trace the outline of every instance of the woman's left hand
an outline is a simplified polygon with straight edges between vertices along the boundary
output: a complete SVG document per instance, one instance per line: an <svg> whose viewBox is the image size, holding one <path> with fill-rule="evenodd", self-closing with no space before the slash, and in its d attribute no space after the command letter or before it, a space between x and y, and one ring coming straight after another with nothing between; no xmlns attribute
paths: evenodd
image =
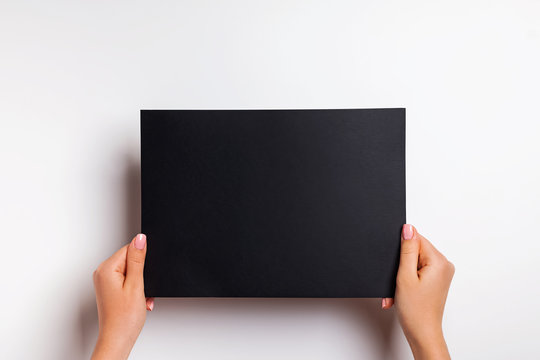
<svg viewBox="0 0 540 360"><path fill-rule="evenodd" d="M93 275L98 310L99 324L99 333L92 359L127 359L132 348L145 322L147 310L152 311L154 304L154 298L145 298L144 289L143 272L147 246L145 234L137 234L129 244L124 246L98 267Z"/></svg>

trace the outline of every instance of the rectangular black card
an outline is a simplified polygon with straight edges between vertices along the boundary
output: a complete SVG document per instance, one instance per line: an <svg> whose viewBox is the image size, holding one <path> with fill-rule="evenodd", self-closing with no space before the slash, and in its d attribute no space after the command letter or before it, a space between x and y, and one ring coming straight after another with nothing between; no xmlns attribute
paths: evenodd
<svg viewBox="0 0 540 360"><path fill-rule="evenodd" d="M399 256L401 226L405 223L405 109L386 109L296 110L141 110L142 231L147 235L148 249L144 275L146 296L167 297L393 297Z"/></svg>

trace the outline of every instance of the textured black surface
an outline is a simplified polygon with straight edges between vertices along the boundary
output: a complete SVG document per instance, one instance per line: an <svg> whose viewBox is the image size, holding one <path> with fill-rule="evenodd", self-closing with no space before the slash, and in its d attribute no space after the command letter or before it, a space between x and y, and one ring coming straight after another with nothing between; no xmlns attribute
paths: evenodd
<svg viewBox="0 0 540 360"><path fill-rule="evenodd" d="M148 237L148 250L144 275L146 296L175 297L392 297L394 293L399 254L401 225L405 222L405 109L348 109L344 110L141 110L142 230Z"/></svg>

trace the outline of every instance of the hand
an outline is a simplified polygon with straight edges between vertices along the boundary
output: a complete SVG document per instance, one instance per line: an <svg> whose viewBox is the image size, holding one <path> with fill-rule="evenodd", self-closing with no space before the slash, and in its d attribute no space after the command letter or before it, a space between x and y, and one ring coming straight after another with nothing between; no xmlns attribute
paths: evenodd
<svg viewBox="0 0 540 360"><path fill-rule="evenodd" d="M146 299L144 292L143 272L146 253L146 235L138 234L129 244L123 247L100 265L93 275L98 310L99 324L99 333L92 359L127 359L130 352L144 324L147 310L152 311L154 304L153 298Z"/></svg>
<svg viewBox="0 0 540 360"><path fill-rule="evenodd" d="M398 317L406 337L411 347L415 359L451 359L442 333L442 321L445 303L452 278L454 274L455 268L428 240L418 233L412 225L405 224L402 230L400 263L397 276L395 297L395 301ZM386 298L382 300L382 307L386 309L391 307L394 299Z"/></svg>

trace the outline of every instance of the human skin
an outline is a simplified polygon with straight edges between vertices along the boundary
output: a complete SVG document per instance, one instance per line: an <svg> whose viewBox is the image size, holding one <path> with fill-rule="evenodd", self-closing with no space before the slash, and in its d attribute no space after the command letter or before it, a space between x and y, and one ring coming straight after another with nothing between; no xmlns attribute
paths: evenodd
<svg viewBox="0 0 540 360"><path fill-rule="evenodd" d="M454 265L445 258L426 238L419 234L412 225L405 224L402 230L400 263L396 281L395 304L399 321L416 360L433 359L451 359L448 350L443 334L442 327L443 313L448 292L455 270ZM394 303L394 299L386 298L382 300L382 309L389 309Z"/></svg>
<svg viewBox="0 0 540 360"><path fill-rule="evenodd" d="M454 267L429 241L419 234L412 225L405 224L402 229L400 262L396 282L395 305L400 323L416 360L433 359L450 359L442 330L442 319L447 295L454 272ZM144 324L147 312L154 308L154 298L145 298L144 289L143 272L147 246L145 234L137 234L130 243L119 250L97 268L93 275L98 310L99 326L99 333L92 360L109 359L118 360L127 358ZM394 305L394 299L386 298L382 302L382 309L388 309Z"/></svg>
<svg viewBox="0 0 540 360"><path fill-rule="evenodd" d="M92 360L109 359L127 359L132 348L145 322L147 310L152 311L154 304L154 298L145 298L144 289L143 272L147 246L145 234L137 234L130 243L119 250L97 268L93 275L98 310L99 326L99 336L92 356Z"/></svg>

